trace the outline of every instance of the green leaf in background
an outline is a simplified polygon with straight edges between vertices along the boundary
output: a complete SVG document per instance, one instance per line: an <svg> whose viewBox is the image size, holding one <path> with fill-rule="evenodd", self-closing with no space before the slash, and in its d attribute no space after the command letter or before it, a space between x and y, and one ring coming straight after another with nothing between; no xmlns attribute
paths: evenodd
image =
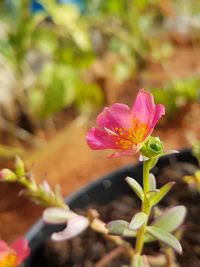
<svg viewBox="0 0 200 267"><path fill-rule="evenodd" d="M141 228L146 222L148 217L147 216L144 212L139 212L135 214L131 220L129 224L129 229L135 231Z"/></svg>
<svg viewBox="0 0 200 267"><path fill-rule="evenodd" d="M72 34L72 36L74 40L77 45L82 51L86 51L91 49L91 42L90 37L88 33L89 32L84 29L80 27L76 27L71 34Z"/></svg>
<svg viewBox="0 0 200 267"><path fill-rule="evenodd" d="M174 184L174 182L170 182L166 184L160 188L158 192L156 192L153 194L151 194L149 201L151 206L155 205L161 201L164 196L168 193Z"/></svg>
<svg viewBox="0 0 200 267"><path fill-rule="evenodd" d="M144 197L144 192L142 188L138 182L134 179L130 177L128 177L125 179L128 184L131 188L142 201Z"/></svg>
<svg viewBox="0 0 200 267"><path fill-rule="evenodd" d="M64 26L70 31L74 30L73 29L76 25L78 18L79 20L80 14L79 10L76 5L70 4L56 4L56 2L51 0L41 0L41 2L44 6L47 11L48 15L50 15L56 25Z"/></svg>
<svg viewBox="0 0 200 267"><path fill-rule="evenodd" d="M179 242L173 235L166 231L160 228L152 226L148 226L147 228L147 232L155 238L160 241L164 243L174 249L177 253L181 254L182 252L182 248L180 243Z"/></svg>

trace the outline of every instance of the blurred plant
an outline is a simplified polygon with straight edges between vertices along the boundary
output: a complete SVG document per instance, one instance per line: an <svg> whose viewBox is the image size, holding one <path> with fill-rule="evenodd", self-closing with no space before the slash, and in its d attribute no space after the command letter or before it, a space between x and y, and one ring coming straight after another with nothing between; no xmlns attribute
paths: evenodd
<svg viewBox="0 0 200 267"><path fill-rule="evenodd" d="M102 96L101 91L97 85L90 82L85 74L85 71L95 58L90 39L88 24L75 5L65 4L57 4L56 1L40 1L45 10L34 15L29 14L29 1L25 0L21 0L16 3L14 1L10 9L4 7L4 12L1 12L1 19L0 64L2 69L6 70L6 84L0 83L1 90L5 90L5 87L9 87L10 94L20 107L20 108L36 125L38 119L42 120L50 117L55 113L63 108L74 105L82 112L90 112L92 107L98 105L102 102Z"/></svg>
<svg viewBox="0 0 200 267"><path fill-rule="evenodd" d="M142 1L129 0L119 1L112 0L108 1L98 0L100 1L90 0L88 2L88 10L93 26L96 39L94 38L98 52L103 53L113 53L118 55L118 64L113 65L113 74L117 81L122 81L128 78L144 65L149 58L154 58L153 54L157 51L156 56L156 60L162 59L169 56L171 53L170 45L165 41L161 41L161 37L159 34L159 27L161 24L163 19L159 1L146 0Z"/></svg>
<svg viewBox="0 0 200 267"><path fill-rule="evenodd" d="M200 96L199 93L200 83L200 79L197 77L191 77L184 79L172 80L164 84L163 85L162 87L152 88L149 90L153 93L156 102L163 101L165 104L168 116L174 115L173 114L173 112L177 110L177 109L185 106L194 101L198 101Z"/></svg>
<svg viewBox="0 0 200 267"><path fill-rule="evenodd" d="M195 171L193 175L188 175L183 177L183 181L187 183L193 192L194 192L198 191L196 192L200 193L200 141L198 141L193 144L192 151L193 156L195 156L198 162L199 168Z"/></svg>
<svg viewBox="0 0 200 267"><path fill-rule="evenodd" d="M30 253L30 249L28 243L28 241L23 237L21 237L16 240L15 240L9 247L7 243L2 240L0 240L0 266L3 267L16 267L20 266L29 255Z"/></svg>
<svg viewBox="0 0 200 267"><path fill-rule="evenodd" d="M197 142L194 142L192 149L192 153L196 158L198 162L200 168L200 141L195 141Z"/></svg>

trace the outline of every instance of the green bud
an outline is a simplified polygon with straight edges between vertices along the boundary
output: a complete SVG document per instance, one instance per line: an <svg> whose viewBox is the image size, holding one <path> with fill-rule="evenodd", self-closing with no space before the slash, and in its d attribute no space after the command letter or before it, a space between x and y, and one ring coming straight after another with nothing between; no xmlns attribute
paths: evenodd
<svg viewBox="0 0 200 267"><path fill-rule="evenodd" d="M164 146L162 141L158 138L160 137L154 137L150 136L146 142L145 142L140 150L140 151L144 157L151 158L157 157L162 154L163 154L164 150Z"/></svg>
<svg viewBox="0 0 200 267"><path fill-rule="evenodd" d="M2 169L0 172L0 180L5 181L10 181L10 182L18 180L17 179L17 177L15 173L8 169Z"/></svg>
<svg viewBox="0 0 200 267"><path fill-rule="evenodd" d="M20 157L18 156L16 156L15 161L15 171L18 177L19 176L24 176L25 174L25 169L24 164Z"/></svg>

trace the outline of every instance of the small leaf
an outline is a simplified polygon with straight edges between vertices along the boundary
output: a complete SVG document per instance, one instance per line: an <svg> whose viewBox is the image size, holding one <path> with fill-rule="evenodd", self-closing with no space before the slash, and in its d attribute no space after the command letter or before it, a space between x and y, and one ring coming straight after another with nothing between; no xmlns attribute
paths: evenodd
<svg viewBox="0 0 200 267"><path fill-rule="evenodd" d="M136 237L137 233L136 231L130 230L128 229L129 228L125 229L122 235L124 237L130 237L131 238Z"/></svg>
<svg viewBox="0 0 200 267"><path fill-rule="evenodd" d="M48 208L44 210L43 215L43 219L46 223L53 224L60 224L65 223L70 219L78 216L77 215L77 214L69 210L64 209L60 208Z"/></svg>
<svg viewBox="0 0 200 267"><path fill-rule="evenodd" d="M156 189L154 190L148 191L146 194L147 198L149 199L153 197L154 195L158 194L160 190Z"/></svg>
<svg viewBox="0 0 200 267"><path fill-rule="evenodd" d="M144 267L143 262L142 256L138 254L135 254L133 260L131 264L131 267Z"/></svg>
<svg viewBox="0 0 200 267"><path fill-rule="evenodd" d="M142 212L139 212L135 214L131 220L131 222L129 224L129 229L134 231L137 230L142 227L145 222L147 221L147 216L146 214Z"/></svg>
<svg viewBox="0 0 200 267"><path fill-rule="evenodd" d="M106 227L108 229L108 233L112 235L123 235L123 232L126 231L124 230L128 228L129 223L127 221L123 220L114 220L116 221L112 221L107 224Z"/></svg>
<svg viewBox="0 0 200 267"><path fill-rule="evenodd" d="M25 169L24 164L20 157L18 156L16 156L15 161L15 171L17 176L24 176L25 174Z"/></svg>
<svg viewBox="0 0 200 267"><path fill-rule="evenodd" d="M142 188L138 182L134 179L130 177L126 177L126 179L125 179L128 184L131 188L142 201L144 197L144 193Z"/></svg>
<svg viewBox="0 0 200 267"><path fill-rule="evenodd" d="M171 233L177 230L178 228L183 222L185 218L187 210L186 209L184 206L177 206L170 209L169 209L162 214L155 220L152 222L151 226L161 228L166 231ZM155 240L154 238L147 233L145 233L145 242L151 242Z"/></svg>
<svg viewBox="0 0 200 267"><path fill-rule="evenodd" d="M147 229L148 233L154 237L155 238L161 241L172 248L177 252L180 254L182 253L182 248L180 243L179 242L173 235L166 231L160 228L152 226L148 226Z"/></svg>
<svg viewBox="0 0 200 267"><path fill-rule="evenodd" d="M156 188L156 180L154 174L150 173L149 176L150 186L150 190L155 190Z"/></svg>
<svg viewBox="0 0 200 267"><path fill-rule="evenodd" d="M159 189L159 192L156 193L151 196L149 200L151 206L155 205L162 200L162 199L170 190L175 183L176 182L170 182L166 184Z"/></svg>
<svg viewBox="0 0 200 267"><path fill-rule="evenodd" d="M168 210L162 214L152 223L152 226L160 228L168 232L174 232L183 222L185 218L187 210L186 209L184 206L177 206Z"/></svg>

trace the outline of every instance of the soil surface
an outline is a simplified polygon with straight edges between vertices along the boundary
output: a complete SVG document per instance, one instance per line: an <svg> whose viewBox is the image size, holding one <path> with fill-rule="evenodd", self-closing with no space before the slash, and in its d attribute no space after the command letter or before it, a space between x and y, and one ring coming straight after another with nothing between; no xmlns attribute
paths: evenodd
<svg viewBox="0 0 200 267"><path fill-rule="evenodd" d="M160 209L165 209L177 205L182 205L186 206L188 212L183 227L184 230L181 239L184 253L180 256L176 255L180 267L200 267L200 219L199 215L200 205L200 194L191 190L182 180L182 176L191 174L196 170L197 166L190 163L172 163L171 165L162 169L157 178L158 183L158 187L170 181L176 181L175 185L171 191L163 201L161 202ZM101 235L93 232L91 230L87 230L72 240L60 243L55 243L48 240L45 244L37 253L31 267L90 267L94 266L121 267L121 266L129 263L129 259L125 253L117 253L120 254L105 265L98 265L100 261L109 253L114 250L116 246ZM140 204L137 198L133 194L120 196L108 204L103 206L91 205L90 207L98 209L99 212L103 221L108 222L112 220L121 219L129 221L132 217L140 209ZM154 242L153 245L146 246L144 251L145 255L163 253L163 247L158 242ZM134 245L134 239L126 239ZM79 211L79 213L84 213L84 211Z"/></svg>

